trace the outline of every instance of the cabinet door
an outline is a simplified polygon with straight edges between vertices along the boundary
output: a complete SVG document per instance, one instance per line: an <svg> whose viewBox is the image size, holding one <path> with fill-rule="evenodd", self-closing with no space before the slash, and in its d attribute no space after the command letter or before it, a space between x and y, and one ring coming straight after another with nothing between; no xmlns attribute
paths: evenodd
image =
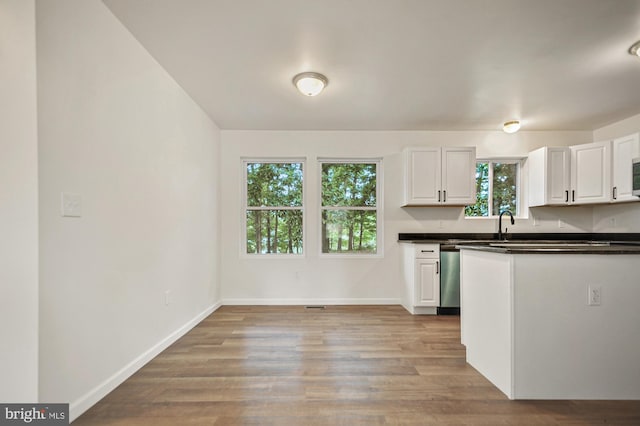
<svg viewBox="0 0 640 426"><path fill-rule="evenodd" d="M571 157L569 148L549 148L547 152L547 198L547 205L561 205L569 203L570 179L570 163Z"/></svg>
<svg viewBox="0 0 640 426"><path fill-rule="evenodd" d="M439 280L440 276L439 266L439 260L433 259L421 259L416 261L416 266L415 275L416 283L415 287L416 291L414 306L431 307L435 307L439 306L440 292L440 284Z"/></svg>
<svg viewBox="0 0 640 426"><path fill-rule="evenodd" d="M548 172L547 171L547 152L549 148L543 147L528 153L527 161L528 177L528 206L530 207L545 206L548 202L547 186L546 185Z"/></svg>
<svg viewBox="0 0 640 426"><path fill-rule="evenodd" d="M638 133L613 140L612 169L612 202L639 201L640 199L632 195L632 159L640 156L640 140Z"/></svg>
<svg viewBox="0 0 640 426"><path fill-rule="evenodd" d="M476 184L475 180L476 158L476 154L475 147L463 147L459 148L442 148L442 199L444 204L455 205L467 205L476 203Z"/></svg>
<svg viewBox="0 0 640 426"><path fill-rule="evenodd" d="M611 143L608 141L579 145L571 147L571 175L572 187L571 202L577 204L607 203L611 200L610 191Z"/></svg>
<svg viewBox="0 0 640 426"><path fill-rule="evenodd" d="M442 196L441 189L441 155L440 148L412 148L405 151L405 194L404 205L429 205L440 204Z"/></svg>

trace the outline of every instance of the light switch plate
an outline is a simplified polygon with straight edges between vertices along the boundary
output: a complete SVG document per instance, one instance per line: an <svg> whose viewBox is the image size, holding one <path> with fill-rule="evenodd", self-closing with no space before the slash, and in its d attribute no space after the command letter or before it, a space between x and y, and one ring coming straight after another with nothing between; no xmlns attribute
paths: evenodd
<svg viewBox="0 0 640 426"><path fill-rule="evenodd" d="M67 193L62 193L61 202L61 213L63 217L82 217L82 199L81 195L77 194Z"/></svg>

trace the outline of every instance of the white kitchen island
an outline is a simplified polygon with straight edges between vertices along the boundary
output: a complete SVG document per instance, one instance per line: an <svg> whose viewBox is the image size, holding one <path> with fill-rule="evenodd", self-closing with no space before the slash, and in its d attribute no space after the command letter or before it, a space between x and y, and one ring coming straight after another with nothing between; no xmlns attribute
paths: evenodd
<svg viewBox="0 0 640 426"><path fill-rule="evenodd" d="M605 250L527 250L523 248L469 247L461 246L461 339L466 348L467 361L511 399L640 399L640 247L621 246L620 250L609 248ZM590 305L589 288L600 291L600 305Z"/></svg>

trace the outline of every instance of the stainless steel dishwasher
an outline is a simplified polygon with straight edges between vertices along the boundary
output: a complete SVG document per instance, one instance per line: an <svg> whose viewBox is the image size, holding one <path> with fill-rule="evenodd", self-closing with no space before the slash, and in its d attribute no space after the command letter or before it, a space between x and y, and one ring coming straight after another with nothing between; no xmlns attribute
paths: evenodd
<svg viewBox="0 0 640 426"><path fill-rule="evenodd" d="M440 248L440 263L441 267L440 284L440 306L438 309L438 315L460 315L460 251L453 245L442 244Z"/></svg>

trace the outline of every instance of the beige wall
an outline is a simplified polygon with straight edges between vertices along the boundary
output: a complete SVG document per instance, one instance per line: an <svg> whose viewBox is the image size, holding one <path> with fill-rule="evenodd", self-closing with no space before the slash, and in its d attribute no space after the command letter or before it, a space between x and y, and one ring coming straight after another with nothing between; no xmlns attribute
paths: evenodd
<svg viewBox="0 0 640 426"><path fill-rule="evenodd" d="M497 132L221 132L98 0L0 0L0 127L2 131L0 165L0 311L2 349L0 353L0 402L72 402L72 417L79 414L225 298L228 302L386 302L399 300L400 255L396 240L398 232L496 232L496 219L464 220L460 208L400 208L402 169L400 151L407 145L476 145L478 156L521 156L542 145L568 145L613 138L640 131L640 114L591 132L521 132L512 136ZM308 158L307 255L295 260L248 260L240 255L241 156L300 156ZM314 186L317 157L381 157L384 161L384 257L372 259L329 259L319 256L317 192ZM511 229L515 232L640 232L640 202L627 205L533 209ZM84 212L81 218L60 217L60 192L81 194ZM38 38L36 95L36 25ZM170 304L164 305L167 290Z"/></svg>
<svg viewBox="0 0 640 426"><path fill-rule="evenodd" d="M624 136L634 133L640 132L640 114L639 114L619 121L595 130L593 133L593 141L599 141L606 140Z"/></svg>
<svg viewBox="0 0 640 426"><path fill-rule="evenodd" d="M218 301L217 172L219 129L142 47L99 0L37 1L37 37L40 182L40 399L47 402L71 402L71 418L78 415L212 309ZM82 217L62 217L60 213L61 192L80 194L82 198ZM170 304L164 303L168 291Z"/></svg>
<svg viewBox="0 0 640 426"><path fill-rule="evenodd" d="M0 402L36 402L38 395L38 178L35 28L35 9L33 0L0 0L0 9L0 325Z"/></svg>
<svg viewBox="0 0 640 426"><path fill-rule="evenodd" d="M226 245L222 254L222 296L225 303L399 303L401 292L401 258L397 238L399 232L497 232L496 218L466 219L461 207L418 207L402 208L402 148L409 146L477 146L477 157L525 157L529 151L544 145L570 145L591 142L592 132L522 132L512 135L494 131L433 132L355 131L338 132L324 131L222 131L221 171L225 182L221 195L222 240ZM305 256L299 258L257 259L241 255L241 210L242 176L241 157L306 157L306 233ZM343 258L328 258L320 255L318 174L317 161L318 157L378 157L383 159L383 225L384 257L363 259ZM515 227L509 226L511 232L590 232L592 225L592 207L532 209L526 218L517 218Z"/></svg>

